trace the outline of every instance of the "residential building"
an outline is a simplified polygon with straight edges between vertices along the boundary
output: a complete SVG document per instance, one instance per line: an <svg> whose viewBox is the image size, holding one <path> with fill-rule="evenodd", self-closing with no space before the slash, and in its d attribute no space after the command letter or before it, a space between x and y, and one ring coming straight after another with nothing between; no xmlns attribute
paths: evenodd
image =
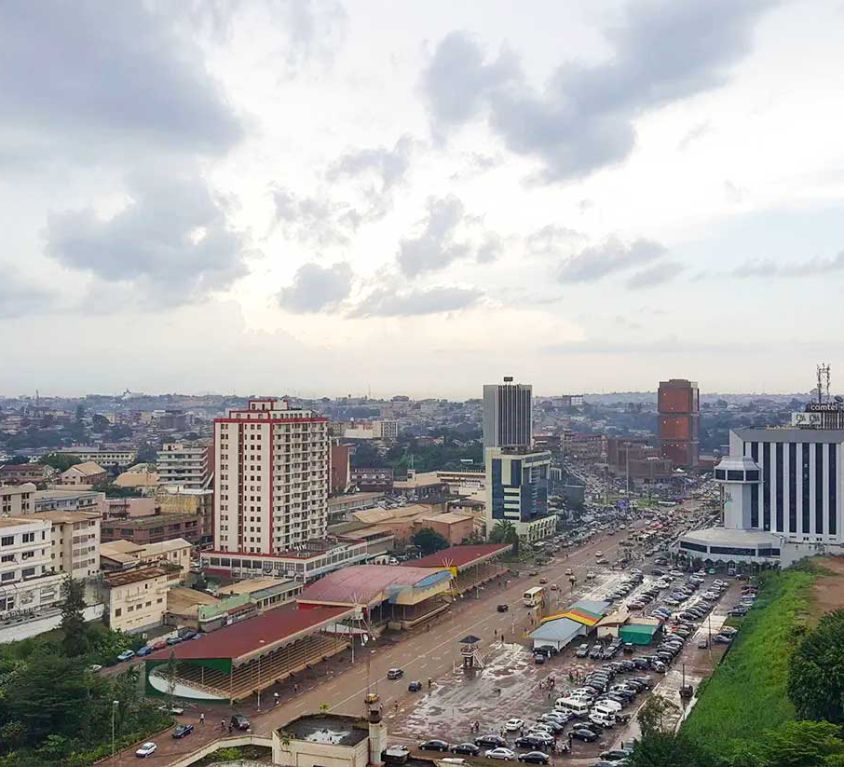
<svg viewBox="0 0 844 767"><path fill-rule="evenodd" d="M125 469L133 465L137 459L137 451L130 448L101 448L86 446L75 446L66 448L61 448L55 452L78 457L83 462L93 462L105 467L121 469Z"/></svg>
<svg viewBox="0 0 844 767"><path fill-rule="evenodd" d="M216 484L214 522L215 547L218 551L276 555L326 535L329 480L329 440L327 419L309 410L291 408L286 400L269 398L250 400L246 409L231 409L226 417L214 420L215 465L214 470Z"/></svg>
<svg viewBox="0 0 844 767"><path fill-rule="evenodd" d="M561 443L563 453L568 458L590 461L597 461L602 460L606 452L606 437L601 434L582 433L564 430Z"/></svg>
<svg viewBox="0 0 844 767"><path fill-rule="evenodd" d="M192 545L198 545L201 539L202 521L197 515L190 513L162 513L159 508L153 515L136 517L103 519L101 529L102 542L109 542L122 539L143 545L182 538L186 540Z"/></svg>
<svg viewBox="0 0 844 767"><path fill-rule="evenodd" d="M25 517L0 517L0 619L13 615L36 613L55 606L61 601L61 586L64 576L53 573L51 554L51 522L37 515L32 515Z"/></svg>
<svg viewBox="0 0 844 767"><path fill-rule="evenodd" d="M5 517L18 517L30 514L34 511L33 497L36 492L36 486L32 483L25 483L18 485L0 486L0 514Z"/></svg>
<svg viewBox="0 0 844 767"><path fill-rule="evenodd" d="M343 427L342 436L345 439L382 440L386 441L395 440L398 435L398 422L395 420L374 420L372 421L353 421Z"/></svg>
<svg viewBox="0 0 844 767"><path fill-rule="evenodd" d="M512 522L519 535L529 541L539 540L554 532L556 525L556 517L548 512L548 482L552 455L548 452L521 451L492 448L486 450L486 503L487 525L489 530L499 521Z"/></svg>
<svg viewBox="0 0 844 767"><path fill-rule="evenodd" d="M143 566L167 564L173 566L177 581L185 577L190 571L192 546L187 540L180 538L155 543L139 544L124 540L117 540L104 543L100 545L100 558L103 570L112 571L130 569L137 566Z"/></svg>
<svg viewBox="0 0 844 767"><path fill-rule="evenodd" d="M330 450L331 467L330 486L330 490L332 494L337 494L345 492L348 488L351 480L350 473L350 458L353 448L351 445L332 444Z"/></svg>
<svg viewBox="0 0 844 767"><path fill-rule="evenodd" d="M200 441L190 442L165 442L158 454L157 465L159 486L198 490L207 489L210 481L212 453L209 444Z"/></svg>
<svg viewBox="0 0 844 767"><path fill-rule="evenodd" d="M280 579L272 577L261 577L242 580L235 583L220 587L216 593L220 599L231 596L244 596L262 612L292 602L302 591L303 587L302 582L291 579Z"/></svg>
<svg viewBox="0 0 844 767"><path fill-rule="evenodd" d="M93 461L87 461L75 465L60 474L59 481L61 485L81 487L89 487L106 482L108 478L107 471Z"/></svg>
<svg viewBox="0 0 844 767"><path fill-rule="evenodd" d="M505 377L502 384L483 385L483 448L529 448L532 443L532 386L513 383L513 377Z"/></svg>
<svg viewBox="0 0 844 767"><path fill-rule="evenodd" d="M350 478L352 484L359 490L363 492L388 492L393 489L394 481L394 472L392 468L384 467L362 467L351 469Z"/></svg>
<svg viewBox="0 0 844 767"><path fill-rule="evenodd" d="M169 569L163 566L151 566L103 575L99 583L100 595L105 605L108 624L111 629L134 633L150 629L162 624L167 605L167 592L171 579Z"/></svg>
<svg viewBox="0 0 844 767"><path fill-rule="evenodd" d="M383 492L359 492L350 494L335 496L329 499L328 506L329 524L345 521L350 513L359 510L371 508L383 503L385 497Z"/></svg>
<svg viewBox="0 0 844 767"><path fill-rule="evenodd" d="M100 515L95 512L73 511L40 512L37 516L50 521L52 526L51 535L51 565L54 572L66 574L75 579L83 580L97 575L100 569L99 551L100 543Z"/></svg>
<svg viewBox="0 0 844 767"><path fill-rule="evenodd" d="M82 489L51 488L51 489L36 491L33 498L34 513L40 513L48 511L79 511L104 513L107 507L106 496L104 492Z"/></svg>
<svg viewBox="0 0 844 767"><path fill-rule="evenodd" d="M132 467L126 471L119 474L114 480L114 484L116 487L136 490L145 495L152 494L157 490L158 486L159 475L155 470L154 465L146 463Z"/></svg>
<svg viewBox="0 0 844 767"><path fill-rule="evenodd" d="M420 529L429 528L443 537L451 545L458 545L470 538L474 531L474 517L470 514L451 512L423 517L420 523Z"/></svg>
<svg viewBox="0 0 844 767"><path fill-rule="evenodd" d="M210 489L193 489L166 487L156 495L156 503L163 513L191 513L200 519L201 534L198 544L203 547L212 547L214 539L214 491Z"/></svg>
<svg viewBox="0 0 844 767"><path fill-rule="evenodd" d="M27 483L43 484L49 480L56 472L52 467L38 463L23 463L21 464L7 464L0 466L0 485L7 485Z"/></svg>
<svg viewBox="0 0 844 767"><path fill-rule="evenodd" d="M671 379L659 383L658 398L658 436L663 457L670 459L676 467L693 468L698 466L700 409L698 383L683 379Z"/></svg>

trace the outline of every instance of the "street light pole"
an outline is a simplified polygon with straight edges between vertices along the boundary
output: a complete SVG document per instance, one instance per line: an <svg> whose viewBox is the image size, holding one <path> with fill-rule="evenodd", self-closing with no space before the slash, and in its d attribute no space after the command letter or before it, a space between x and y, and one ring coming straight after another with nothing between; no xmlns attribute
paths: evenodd
<svg viewBox="0 0 844 767"><path fill-rule="evenodd" d="M119 705L119 701L115 700L112 703L111 730L112 749L111 752L113 757L115 753L115 716L117 708Z"/></svg>

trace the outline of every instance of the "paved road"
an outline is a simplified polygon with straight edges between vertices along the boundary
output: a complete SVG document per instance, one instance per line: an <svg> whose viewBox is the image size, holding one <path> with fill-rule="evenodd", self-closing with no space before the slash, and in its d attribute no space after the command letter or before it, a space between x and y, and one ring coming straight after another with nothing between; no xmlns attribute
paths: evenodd
<svg viewBox="0 0 844 767"><path fill-rule="evenodd" d="M259 714L252 714L253 732L266 736L283 724L305 713L318 711L322 704L327 704L334 713L364 714L363 699L370 684L376 686L386 713L413 701L406 682L411 679L435 679L451 671L458 656L458 640L470 633L480 637L486 645L504 632L507 639L520 638L531 627L521 599L526 588L538 584L538 577L511 578L507 587L489 586L480 590L478 598L467 597L448 611L440 621L427 630L414 631L394 644L380 647L370 654L369 677L364 652L357 651L354 667L348 662L331 676L317 681L290 700ZM577 549L564 550L548 565L538 569L548 582L561 584L560 606L565 607L572 594L564 571L571 566L582 587L587 570L594 566L595 552L601 549L610 561L615 559L622 533L611 537L599 537ZM183 741L174 741L167 732L152 739L159 745L158 752L146 761L154 765L169 765L176 756L184 756L219 735L219 722L229 709L205 708L208 723ZM135 764L134 749L127 750L100 764L111 766ZM405 679L394 682L387 681L386 672L391 667L402 667L405 671ZM197 721L198 711L187 711L181 721ZM498 603L508 603L510 612L500 613L495 609ZM237 710L249 710L245 705Z"/></svg>

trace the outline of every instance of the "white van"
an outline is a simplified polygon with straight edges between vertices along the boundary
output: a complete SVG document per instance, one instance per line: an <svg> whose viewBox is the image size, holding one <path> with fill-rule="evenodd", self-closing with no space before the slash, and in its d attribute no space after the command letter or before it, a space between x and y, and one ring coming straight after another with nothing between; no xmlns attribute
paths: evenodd
<svg viewBox="0 0 844 767"><path fill-rule="evenodd" d="M616 701L610 700L602 700L594 705L592 710L600 713L604 713L610 715L614 715L622 710L621 704Z"/></svg>
<svg viewBox="0 0 844 767"><path fill-rule="evenodd" d="M615 716L610 714L604 714L593 710L588 717L588 721L592 722L602 727L614 727L616 723Z"/></svg>
<svg viewBox="0 0 844 767"><path fill-rule="evenodd" d="M574 717L584 717L588 715L591 705L588 701L571 698L560 698L555 701L555 708L571 713Z"/></svg>

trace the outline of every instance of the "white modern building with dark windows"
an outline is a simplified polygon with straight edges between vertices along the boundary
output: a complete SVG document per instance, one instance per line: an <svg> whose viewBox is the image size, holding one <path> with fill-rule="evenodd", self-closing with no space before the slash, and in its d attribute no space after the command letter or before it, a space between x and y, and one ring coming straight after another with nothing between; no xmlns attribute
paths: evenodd
<svg viewBox="0 0 844 767"><path fill-rule="evenodd" d="M787 428L738 429L730 434L730 455L722 460L715 470L714 478L723 487L724 527L690 532L679 541L679 549L704 560L774 562L788 564L804 556L820 553L839 553L844 545L844 472L841 465L844 452L844 429Z"/></svg>
<svg viewBox="0 0 844 767"><path fill-rule="evenodd" d="M512 377L505 377L503 384L483 385L483 448L529 448L532 443L532 385L514 383Z"/></svg>

